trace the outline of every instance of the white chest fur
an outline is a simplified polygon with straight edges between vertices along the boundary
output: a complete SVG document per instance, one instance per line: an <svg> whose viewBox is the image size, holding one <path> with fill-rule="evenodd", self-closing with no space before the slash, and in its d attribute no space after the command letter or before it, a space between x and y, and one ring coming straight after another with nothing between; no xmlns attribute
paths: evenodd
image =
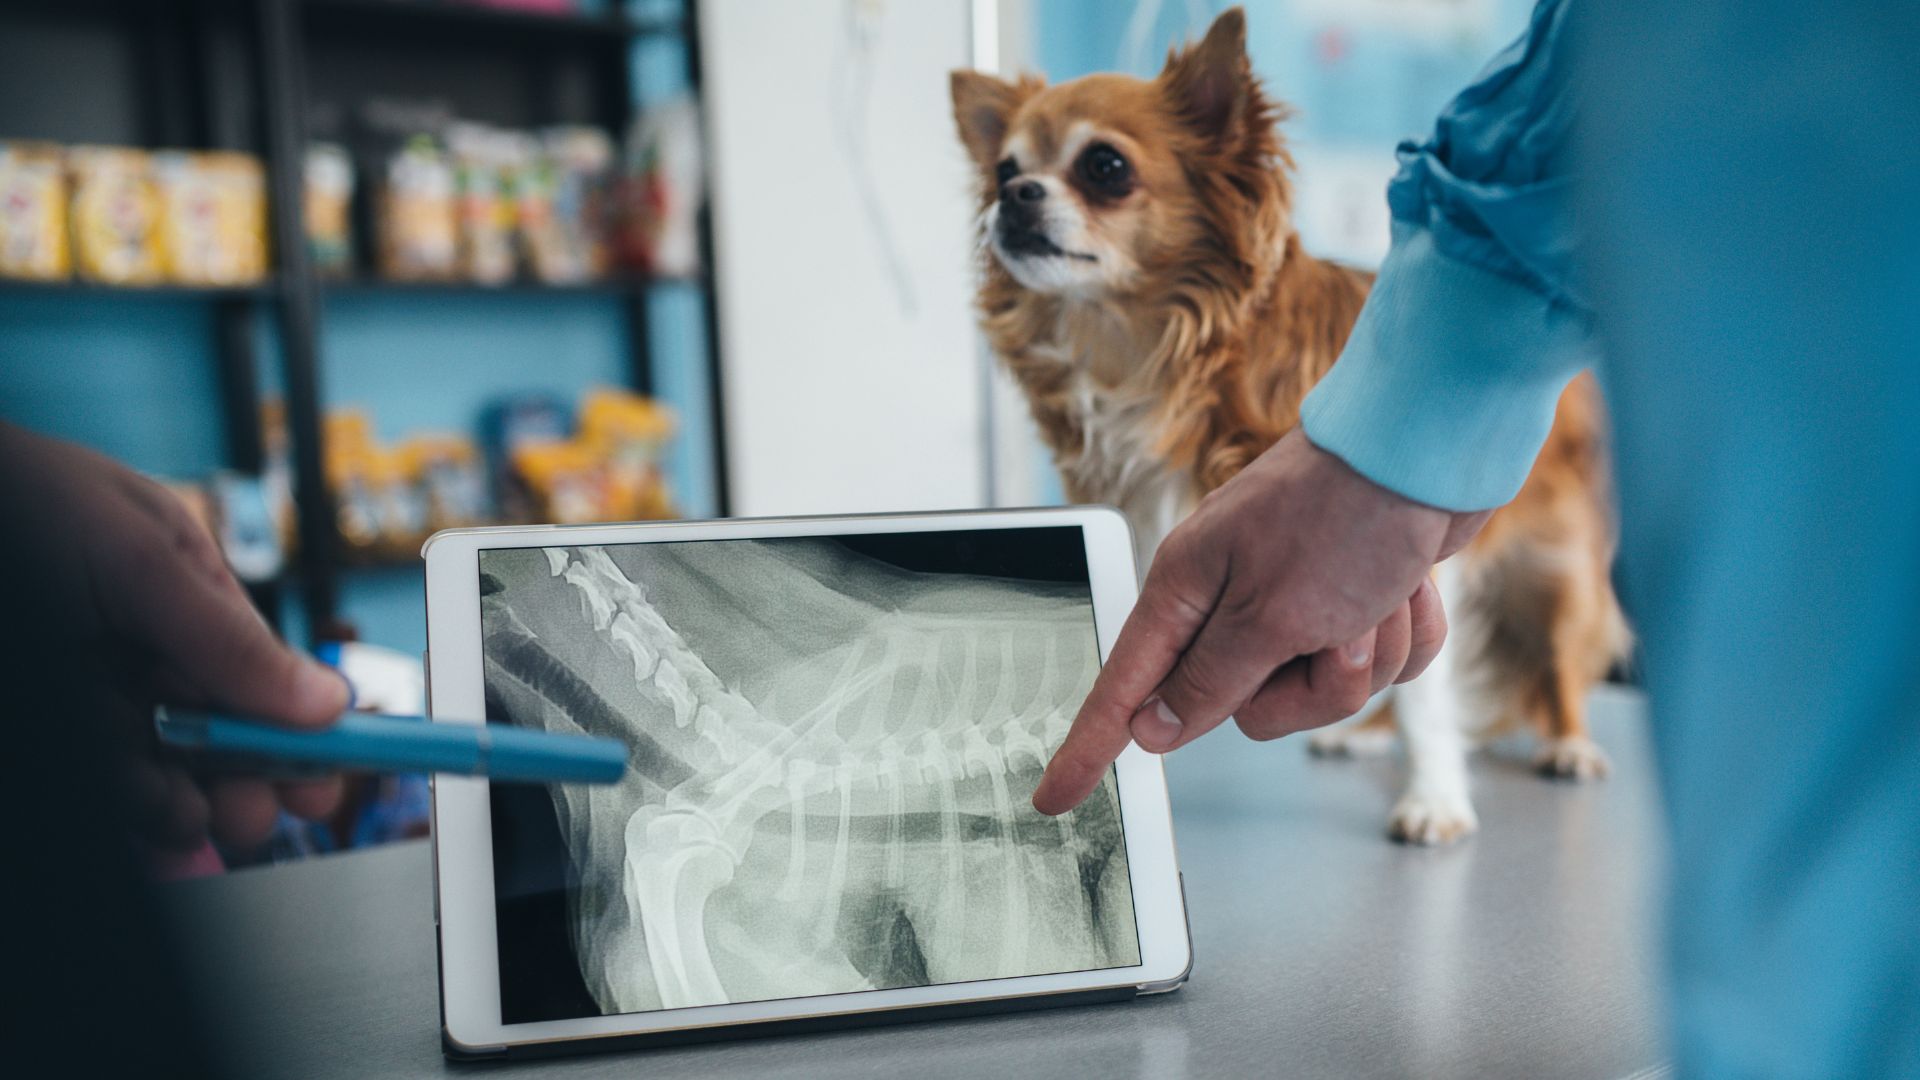
<svg viewBox="0 0 1920 1080"><path fill-rule="evenodd" d="M1158 448L1160 402L1155 394L1125 383L1110 386L1095 376L1089 356L1063 348L1051 350L1058 362L1071 368L1066 406L1079 437L1077 445L1061 448L1057 461L1067 482L1086 501L1113 504L1127 516L1135 534L1136 552L1143 570L1162 539L1196 504L1200 494L1189 473L1170 467Z"/></svg>
<svg viewBox="0 0 1920 1080"><path fill-rule="evenodd" d="M1131 523L1142 572L1165 535L1197 505L1200 493L1188 470L1171 467L1161 452L1164 394L1141 375L1162 335L1160 327L1136 323L1138 308L1097 299L1064 302L1050 330L1027 340L1020 351L1026 364L1057 365L1065 391L1050 402L1066 412L1067 429L1077 434L1071 443L1056 447L1056 462L1069 489L1080 501L1113 504Z"/></svg>

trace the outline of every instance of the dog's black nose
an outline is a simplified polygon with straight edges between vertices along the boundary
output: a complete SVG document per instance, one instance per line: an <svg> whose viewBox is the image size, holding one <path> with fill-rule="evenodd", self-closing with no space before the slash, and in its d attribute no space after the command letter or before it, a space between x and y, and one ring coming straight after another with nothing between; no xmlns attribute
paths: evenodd
<svg viewBox="0 0 1920 1080"><path fill-rule="evenodd" d="M1001 189L1001 198L1003 202L1014 203L1037 203L1043 200L1046 194L1044 186L1034 180L1029 179L1011 181Z"/></svg>

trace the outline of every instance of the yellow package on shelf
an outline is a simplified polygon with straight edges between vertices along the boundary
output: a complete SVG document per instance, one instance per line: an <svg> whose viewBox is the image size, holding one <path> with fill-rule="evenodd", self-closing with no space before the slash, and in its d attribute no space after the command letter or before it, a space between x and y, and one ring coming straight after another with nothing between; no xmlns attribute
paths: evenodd
<svg viewBox="0 0 1920 1080"><path fill-rule="evenodd" d="M622 390L602 388L590 391L581 403L579 415L579 440L601 463L604 497L603 516L611 520L644 520L669 518L677 515L660 464L667 443L675 431L676 419L672 409L651 399Z"/></svg>
<svg viewBox="0 0 1920 1080"><path fill-rule="evenodd" d="M65 280L71 272L66 216L67 182L58 145L27 142L0 142L0 277L47 281Z"/></svg>
<svg viewBox="0 0 1920 1080"><path fill-rule="evenodd" d="M513 454L514 467L532 493L540 520L556 523L573 524L607 520L604 476L599 458L588 447L572 441L532 444L518 448Z"/></svg>
<svg viewBox="0 0 1920 1080"><path fill-rule="evenodd" d="M72 192L70 214L74 262L82 279L108 284L143 285L160 283L165 276L158 235L160 207L152 179L150 157L143 151L117 147L83 146L68 149L67 160Z"/></svg>
<svg viewBox="0 0 1920 1080"><path fill-rule="evenodd" d="M265 174L258 160L249 155L229 152L201 153L166 151L153 154L153 175L160 206L160 248L168 279L181 285L228 286L256 284L265 278L267 269Z"/></svg>

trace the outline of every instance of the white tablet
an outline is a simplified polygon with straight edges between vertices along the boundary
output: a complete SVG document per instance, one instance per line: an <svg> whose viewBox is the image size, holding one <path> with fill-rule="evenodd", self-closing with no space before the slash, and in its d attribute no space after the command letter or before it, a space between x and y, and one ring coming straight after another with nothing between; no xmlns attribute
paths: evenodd
<svg viewBox="0 0 1920 1080"><path fill-rule="evenodd" d="M1028 800L1052 749L1059 744L1137 594L1131 538L1122 517L1101 507L1057 510L465 530L438 533L426 546L431 711L439 723L489 722L618 737L632 748L627 778L613 786L490 785L480 778L436 777L433 817L444 1045L452 1056L518 1055L623 1043L658 1043L1127 997L1177 988L1191 965L1186 919L1160 759L1130 746L1093 798L1058 820L1037 815Z"/></svg>

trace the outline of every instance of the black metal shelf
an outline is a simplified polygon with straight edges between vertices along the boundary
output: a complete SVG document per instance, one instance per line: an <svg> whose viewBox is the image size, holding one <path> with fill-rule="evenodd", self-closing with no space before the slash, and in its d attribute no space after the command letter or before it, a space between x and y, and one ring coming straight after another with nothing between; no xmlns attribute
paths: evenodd
<svg viewBox="0 0 1920 1080"><path fill-rule="evenodd" d="M70 296L80 298L140 298L145 297L190 300L265 299L277 294L278 285L271 281L254 284L225 286L164 283L145 285L120 285L77 280L45 281L0 278L0 293L59 296Z"/></svg>
<svg viewBox="0 0 1920 1080"><path fill-rule="evenodd" d="M415 27L454 36L532 35L551 40L622 40L638 36L679 34L683 28L682 19L634 19L617 10L602 12L538 12L438 0L304 0L310 25L352 25L366 19L378 20L383 29Z"/></svg>
<svg viewBox="0 0 1920 1080"><path fill-rule="evenodd" d="M710 223L702 212L702 271L687 277L624 274L592 282L557 285L522 280L503 285L320 280L307 251L302 210L306 148L313 116L328 107L345 116L365 100L434 98L472 119L509 127L591 122L619 137L634 114L634 42L656 34L678 37L687 47L690 91L701 94L696 0L680 0L678 16L636 18L623 0L608 0L603 11L549 14L435 0L0 0L0 43L17 29L57 42L85 39L88 60L39 72L46 90L0 102L0 135L136 145L244 149L260 154L266 166L273 279L255 286L118 285L0 280L0 294L105 298L152 297L207 304L211 317L229 467L256 474L264 466L255 324L264 315L276 321L301 553L286 569L280 584L299 588L313 641L334 632L341 574L415 564L415 559L359 562L337 531L334 498L325 485L322 411L327 381L321 345L329 298L358 295L481 296L509 294L603 296L622 307L628 323L630 384L642 394L652 390L648 296L653 286L692 285L703 293L718 511L728 511ZM261 588L269 614L281 588Z"/></svg>
<svg viewBox="0 0 1920 1080"><path fill-rule="evenodd" d="M621 275L587 281L567 283L552 283L520 279L494 284L465 281L394 281L364 278L321 281L320 288L324 294L458 295L471 296L531 294L625 295L662 285L704 285L704 280L696 275Z"/></svg>

